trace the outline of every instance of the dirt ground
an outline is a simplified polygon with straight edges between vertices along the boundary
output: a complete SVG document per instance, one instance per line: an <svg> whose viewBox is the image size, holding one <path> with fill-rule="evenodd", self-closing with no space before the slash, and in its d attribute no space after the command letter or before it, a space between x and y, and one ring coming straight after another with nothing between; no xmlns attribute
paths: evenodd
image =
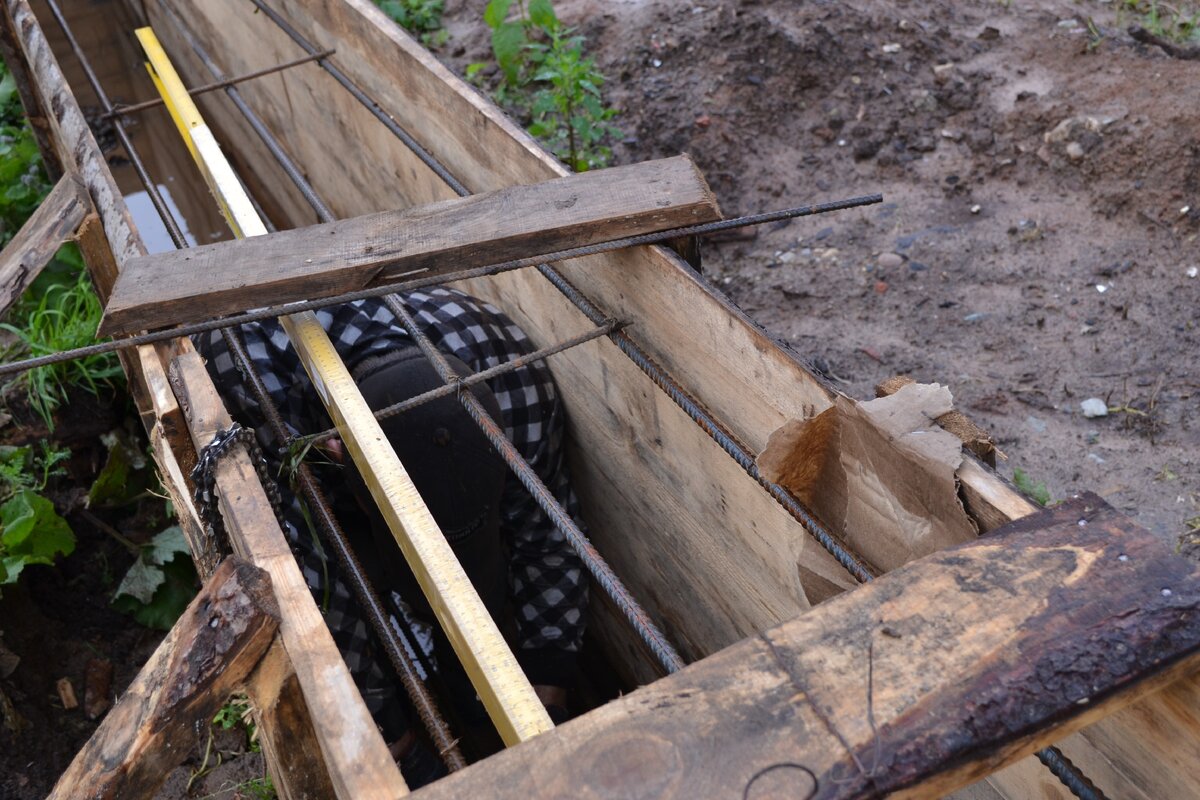
<svg viewBox="0 0 1200 800"><path fill-rule="evenodd" d="M959 408L992 433L1004 454L1003 475L1020 468L1058 499L1089 488L1165 536L1176 537L1200 511L1200 382L1197 319L1200 255L1200 62L1178 60L1130 40L1112 4L1093 2L679 2L675 0L559 0L559 16L586 34L626 139L614 149L620 163L689 152L703 169L728 215L879 192L884 205L759 229L756 238L706 246L705 273L767 330L856 398L871 397L876 383L897 373L950 385ZM478 21L484 0L449 0L446 18L453 37L440 55L458 70L487 56L488 38ZM1095 396L1110 407L1106 418L1084 418L1079 403Z"/></svg>

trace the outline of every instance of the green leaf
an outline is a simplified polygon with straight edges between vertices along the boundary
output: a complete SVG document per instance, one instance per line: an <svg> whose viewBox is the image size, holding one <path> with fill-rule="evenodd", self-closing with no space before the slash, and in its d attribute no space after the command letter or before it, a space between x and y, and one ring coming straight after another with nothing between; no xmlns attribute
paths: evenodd
<svg viewBox="0 0 1200 800"><path fill-rule="evenodd" d="M39 563L50 564L57 555L68 555L74 550L75 538L67 522L56 511L52 502L28 489L23 489L0 508L0 522L3 526L0 536L0 545L9 557L21 559L26 563Z"/></svg>
<svg viewBox="0 0 1200 800"><path fill-rule="evenodd" d="M163 572L158 566L148 563L144 550L131 566L123 578L116 591L114 598L125 596L132 597L144 604L150 604L156 591L165 581L165 576Z"/></svg>
<svg viewBox="0 0 1200 800"><path fill-rule="evenodd" d="M506 21L511 4L511 0L490 0L484 12L484 20L487 25L494 30L498 29Z"/></svg>
<svg viewBox="0 0 1200 800"><path fill-rule="evenodd" d="M488 65L483 62L475 62L468 65L465 70L465 75L468 79L472 78Z"/></svg>
<svg viewBox="0 0 1200 800"><path fill-rule="evenodd" d="M187 540L178 524L167 528L155 535L146 547L148 560L153 564L162 565L174 559L176 555L189 555L190 551Z"/></svg>
<svg viewBox="0 0 1200 800"><path fill-rule="evenodd" d="M131 470L130 460L124 446L119 442L109 448L107 460L88 492L87 504L90 508L110 503L118 502L125 497Z"/></svg>
<svg viewBox="0 0 1200 800"><path fill-rule="evenodd" d="M554 29L558 26L558 20L552 5L551 0L530 0L528 11L530 21L539 27L548 32Z"/></svg>
<svg viewBox="0 0 1200 800"><path fill-rule="evenodd" d="M169 528L156 536L151 543L143 548L142 553L126 575L112 602L114 609L128 614L144 626L161 630L169 630L196 594L196 573L190 558L184 554L178 554L158 566L147 563L161 547L173 541L176 534ZM154 587L147 596L146 589L153 583ZM158 540L161 536L165 539L161 544Z"/></svg>
<svg viewBox="0 0 1200 800"><path fill-rule="evenodd" d="M493 31L492 39L493 51L500 67L510 83L517 83L520 69L520 55L526 40L524 28L518 23L504 23Z"/></svg>
<svg viewBox="0 0 1200 800"><path fill-rule="evenodd" d="M1035 484L1033 479L1020 468L1014 468L1013 475L1013 481L1017 488L1030 497L1041 506L1047 506L1051 501L1051 496L1044 482L1039 482Z"/></svg>

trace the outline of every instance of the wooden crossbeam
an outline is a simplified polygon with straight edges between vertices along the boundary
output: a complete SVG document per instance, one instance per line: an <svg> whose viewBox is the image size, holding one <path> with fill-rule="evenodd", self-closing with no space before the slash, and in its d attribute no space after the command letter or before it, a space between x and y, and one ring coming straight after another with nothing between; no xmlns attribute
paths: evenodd
<svg viewBox="0 0 1200 800"><path fill-rule="evenodd" d="M91 202L86 189L75 175L68 174L63 176L38 208L0 253L0 316L4 315L11 306L32 283L64 242L75 234L91 207Z"/></svg>
<svg viewBox="0 0 1200 800"><path fill-rule="evenodd" d="M944 795L1109 713L1200 664L1200 569L1091 494L1007 526L1003 531L921 559L573 721L536 746L507 751L424 789L422 798L657 797L924 798Z"/></svg>
<svg viewBox="0 0 1200 800"><path fill-rule="evenodd" d="M202 588L111 711L56 784L49 800L85 797L96 799L151 797L173 768L189 756L200 730L204 730L229 695L245 680L271 644L278 625L278 612L268 574L246 562L231 558L224 561Z"/></svg>
<svg viewBox="0 0 1200 800"><path fill-rule="evenodd" d="M202 320L254 307L324 297L391 282L406 274L435 275L637 234L712 221L720 217L718 205L699 171L687 156L670 158L564 177L399 211L386 212L272 234L245 242L225 242L134 259L119 276L100 328L103 334L116 334Z"/></svg>

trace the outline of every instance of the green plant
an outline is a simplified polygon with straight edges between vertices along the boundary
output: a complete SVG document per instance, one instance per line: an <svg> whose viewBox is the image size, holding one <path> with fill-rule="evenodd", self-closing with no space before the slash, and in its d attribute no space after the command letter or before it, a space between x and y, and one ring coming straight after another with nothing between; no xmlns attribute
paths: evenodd
<svg viewBox="0 0 1200 800"><path fill-rule="evenodd" d="M5 65L0 62L0 246L7 243L36 208L51 187L43 170L38 149L20 103L15 81Z"/></svg>
<svg viewBox="0 0 1200 800"><path fill-rule="evenodd" d="M0 328L15 335L29 355L38 356L92 344L103 308L92 287L77 250L73 246L59 250L65 261L49 265L11 312L9 323L1 324ZM66 398L71 386L81 386L98 396L102 387L112 387L124 378L116 354L108 353L40 367L25 374L20 380L25 381L29 405L41 416L50 430L54 429L54 413Z"/></svg>
<svg viewBox="0 0 1200 800"><path fill-rule="evenodd" d="M513 0L490 0L485 10L484 19L492 31L492 50L503 79L494 92L497 102L526 117L528 130L576 172L606 166L612 156L605 142L621 133L611 121L618 112L603 105L601 89L605 79L592 58L584 55L584 37L560 23L550 0L517 0L517 16L509 20ZM468 78L478 77L484 65L472 64L467 69Z"/></svg>
<svg viewBox="0 0 1200 800"><path fill-rule="evenodd" d="M1138 24L1152 34L1177 43L1183 44L1200 41L1200 6L1194 3L1172 5L1154 0L1123 0L1117 8L1118 25L1123 25L1124 14L1133 14Z"/></svg>
<svg viewBox="0 0 1200 800"><path fill-rule="evenodd" d="M441 24L444 7L444 0L376 0L377 4L384 13L404 28L419 36L421 42L428 47L438 48L448 40L448 33Z"/></svg>
<svg viewBox="0 0 1200 800"><path fill-rule="evenodd" d="M52 502L31 489L25 488L18 491L0 507L0 585L14 583L26 566L38 564L50 565L60 555L69 555L75 548L75 537L66 520L59 516Z"/></svg>
<svg viewBox="0 0 1200 800"><path fill-rule="evenodd" d="M18 446L0 445L0 502L4 501L20 490L27 489L37 492L44 490L50 479L66 473L60 464L70 458L70 450L52 447L47 441L41 441L36 453L32 445Z"/></svg>
<svg viewBox="0 0 1200 800"><path fill-rule="evenodd" d="M180 527L176 525L167 528L154 536L149 543L139 546L120 538L122 542L136 557L116 590L112 603L113 608L128 614L144 626L168 631L195 595L196 574L187 543Z"/></svg>
<svg viewBox="0 0 1200 800"><path fill-rule="evenodd" d="M1044 482L1039 482L1035 484L1032 478L1020 468L1013 468L1013 482L1018 489L1042 506L1048 506L1052 500L1051 496Z"/></svg>

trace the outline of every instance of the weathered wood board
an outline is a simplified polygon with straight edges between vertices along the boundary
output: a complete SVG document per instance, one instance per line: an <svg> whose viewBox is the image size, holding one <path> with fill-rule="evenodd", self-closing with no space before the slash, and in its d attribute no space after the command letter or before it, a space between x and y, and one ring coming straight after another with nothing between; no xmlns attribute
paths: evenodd
<svg viewBox="0 0 1200 800"><path fill-rule="evenodd" d="M548 180L397 211L384 212L236 241L224 242L133 259L118 277L100 328L103 334L118 334L209 319L255 307L324 297L393 282L406 275L428 277L623 237L718 220L721 212L705 181L689 158L681 156Z"/></svg>
<svg viewBox="0 0 1200 800"><path fill-rule="evenodd" d="M227 698L253 670L270 645L278 624L278 610L267 574L245 562L228 558L212 575L58 781L50 796L51 800L86 797L98 800L151 797L173 769L185 760L196 745L198 732L205 729Z"/></svg>
<svg viewBox="0 0 1200 800"><path fill-rule="evenodd" d="M55 187L25 224L0 252L0 318L33 282L64 242L73 237L91 206L85 187L72 175L64 175Z"/></svg>
<svg viewBox="0 0 1200 800"><path fill-rule="evenodd" d="M563 726L544 742L504 752L419 792L418 797L654 797L925 798L942 796L1094 720L1200 663L1200 566L1175 555L1153 535L1125 519L1094 495L1087 495L1007 526L996 534L925 557Z"/></svg>

